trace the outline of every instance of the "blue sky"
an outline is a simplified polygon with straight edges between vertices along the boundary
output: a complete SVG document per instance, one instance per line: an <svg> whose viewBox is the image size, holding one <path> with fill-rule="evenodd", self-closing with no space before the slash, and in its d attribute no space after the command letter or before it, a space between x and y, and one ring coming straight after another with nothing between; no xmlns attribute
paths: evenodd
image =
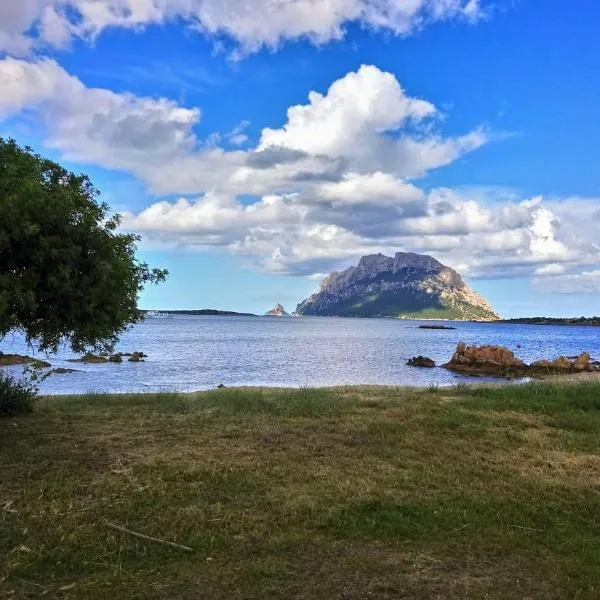
<svg viewBox="0 0 600 600"><path fill-rule="evenodd" d="M506 316L600 314L600 149L599 5L592 0L535 2L531 0L348 0L250 1L241 5L232 0L29 0L0 10L0 135L13 137L91 177L111 206L125 215L124 226L143 235L139 257L170 270L169 282L143 292L142 305L148 308L216 308L262 312L279 301L289 309L314 291L322 274L354 264L363 253L405 251L426 252L458 270Z"/></svg>

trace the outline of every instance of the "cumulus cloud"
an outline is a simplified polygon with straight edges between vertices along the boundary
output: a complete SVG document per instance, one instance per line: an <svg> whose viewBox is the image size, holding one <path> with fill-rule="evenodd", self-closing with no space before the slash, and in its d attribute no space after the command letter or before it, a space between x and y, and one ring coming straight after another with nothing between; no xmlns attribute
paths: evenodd
<svg viewBox="0 0 600 600"><path fill-rule="evenodd" d="M140 98L129 94L117 94L105 89L87 88L76 78L69 75L55 61L47 59L33 62L7 58L0 62L0 118L26 111L40 119L46 130L47 143L60 150L69 158L116 168L133 168L142 163L150 166L167 159L172 160L193 149L196 143L193 128L200 118L200 111L196 108L186 109L167 99Z"/></svg>
<svg viewBox="0 0 600 600"><path fill-rule="evenodd" d="M351 72L331 84L326 93L310 92L307 104L294 106L288 110L286 122L279 128L263 128L258 146L246 152L244 164L233 170L230 163L224 171L215 167L214 155L200 153L182 162L165 163L163 167L147 173L151 186L160 193L174 192L192 194L198 192L197 173L203 173L210 179L212 175L220 180L220 187L232 192L260 194L295 189L294 183L338 181L345 172L370 172L382 170L403 178L418 177L435 168L449 164L464 154L474 150L487 142L489 137L481 128L454 138L445 138L437 132L435 126L439 111L430 102L408 96L393 75L370 65L363 65L355 72ZM236 160L229 152L222 156L223 163ZM211 162L210 173L206 172L206 161ZM165 190L165 182L171 187Z"/></svg>
<svg viewBox="0 0 600 600"><path fill-rule="evenodd" d="M255 148L241 139L248 124L244 122L229 132L200 140L194 130L202 115L198 108L186 108L166 98L148 98L87 87L52 60L29 61L7 58L0 61L0 118L20 116L41 124L47 145L57 148L68 158L132 172L158 194L183 195L177 201L157 201L138 213L125 214L124 225L154 243L218 249L234 253L255 267L273 272L312 275L349 265L363 254L404 250L431 254L472 277L529 277L560 289L593 290L600 261L597 199L519 199L512 190L505 197L500 189L488 196L480 190L421 189L417 178L433 168L440 167L486 142L489 136L480 128L455 138L442 137L440 111L429 101L408 96L394 76L368 65L337 80L323 93L311 92L306 104L291 107L282 125L264 129Z"/></svg>
<svg viewBox="0 0 600 600"><path fill-rule="evenodd" d="M95 163L105 167L131 170L159 194L200 194L216 188L230 194L255 194L288 193L322 182L339 182L349 173L368 174L383 171L391 177L413 178L446 164L486 142L487 138L479 129L456 138L444 138L435 128L438 111L430 102L408 96L393 75L372 66L364 66L332 83L325 94L310 92L308 104L290 107L285 124L278 129L264 128L256 148L238 149L247 124L243 122L227 134L217 134L200 141L193 130L202 116L199 108L183 108L171 100L146 98L87 87L52 60L27 61L8 57L0 62L0 118L25 112L43 122L48 144L61 150L68 158Z"/></svg>
<svg viewBox="0 0 600 600"><path fill-rule="evenodd" d="M308 275L346 266L367 253L404 250L431 254L468 275L480 278L496 278L534 275L547 278L562 274L576 277L583 264L600 264L600 255L590 239L575 239L564 235L557 217L549 218L549 211L540 199L509 202L502 206L461 197L450 190L436 189L427 194L402 180L385 181L386 194L369 196L369 183L364 187L366 195L359 200L354 191L366 181L351 176L340 184L327 184L295 194L266 196L249 206L234 198L215 194L192 201L165 202L156 204L136 215L127 215L127 227L174 243L217 244L214 235L219 234L218 244L245 258L258 268L278 272ZM578 281L580 290L591 276L587 275ZM412 207L407 215L403 209L407 204Z"/></svg>
<svg viewBox="0 0 600 600"><path fill-rule="evenodd" d="M230 38L237 46L234 53L239 56L266 47L274 49L287 40L307 39L317 44L344 38L346 24L357 23L367 28L387 30L397 35L406 35L435 21L458 19L473 22L485 15L480 0L327 0L226 0L22 0L15 2L10 0L0 4L0 49L15 54L25 54L35 46L65 47L73 37L92 40L109 27L137 29L154 24L182 21L191 28L212 37Z"/></svg>

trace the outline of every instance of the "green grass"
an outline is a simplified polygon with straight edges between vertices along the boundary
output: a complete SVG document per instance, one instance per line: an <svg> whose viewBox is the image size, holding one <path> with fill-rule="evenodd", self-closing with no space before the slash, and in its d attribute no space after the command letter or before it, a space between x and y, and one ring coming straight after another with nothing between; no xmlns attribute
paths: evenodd
<svg viewBox="0 0 600 600"><path fill-rule="evenodd" d="M34 414L0 420L0 598L224 598L346 598L536 598L600 598L600 384L537 383L533 385L415 389L392 388L280 389L224 389L200 394L98 395L41 398ZM192 553L113 530L106 522L192 548Z"/></svg>

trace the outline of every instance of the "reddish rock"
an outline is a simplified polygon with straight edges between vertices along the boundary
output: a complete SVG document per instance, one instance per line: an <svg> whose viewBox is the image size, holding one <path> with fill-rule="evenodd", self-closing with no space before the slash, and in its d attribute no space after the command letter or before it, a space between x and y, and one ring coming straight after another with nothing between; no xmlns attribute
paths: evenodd
<svg viewBox="0 0 600 600"><path fill-rule="evenodd" d="M563 356L557 358L553 360L541 360L535 361L530 365L530 369L535 373L573 373L588 372L596 370L594 366L591 362L590 353L584 352L577 357L571 358Z"/></svg>
<svg viewBox="0 0 600 600"><path fill-rule="evenodd" d="M573 363L573 369L578 372L585 371L592 371L593 367L590 362L591 358L590 354L584 351Z"/></svg>
<svg viewBox="0 0 600 600"><path fill-rule="evenodd" d="M514 353L507 348L500 346L468 346L461 342L457 347L456 351L450 361L443 366L448 369L458 372L475 375L512 376L519 376L525 374L528 367L523 361L515 357Z"/></svg>
<svg viewBox="0 0 600 600"><path fill-rule="evenodd" d="M515 356L513 352L502 346L467 346L461 342L451 360L444 367L454 371L471 375L504 376L514 377L531 376L541 376L555 374L574 374L583 372L600 371L593 363L589 353L584 352L577 357L570 357L561 356L553 360L539 360L528 365Z"/></svg>

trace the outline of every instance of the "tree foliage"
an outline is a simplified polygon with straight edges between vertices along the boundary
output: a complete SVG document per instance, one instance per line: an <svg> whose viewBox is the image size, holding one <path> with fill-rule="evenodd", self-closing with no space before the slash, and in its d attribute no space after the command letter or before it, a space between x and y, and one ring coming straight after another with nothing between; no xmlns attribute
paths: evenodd
<svg viewBox="0 0 600 600"><path fill-rule="evenodd" d="M136 235L118 232L119 215L110 215L108 205L98 200L99 193L87 176L74 174L53 161L37 155L29 147L21 148L14 140L0 139L0 339L13 330L22 331L30 343L42 350L56 351L61 343L68 343L74 351L80 352L87 348L107 351L131 323L139 321L143 315L137 308L138 295L145 284L164 280L167 271L151 268L135 258L136 242L140 239Z"/></svg>

